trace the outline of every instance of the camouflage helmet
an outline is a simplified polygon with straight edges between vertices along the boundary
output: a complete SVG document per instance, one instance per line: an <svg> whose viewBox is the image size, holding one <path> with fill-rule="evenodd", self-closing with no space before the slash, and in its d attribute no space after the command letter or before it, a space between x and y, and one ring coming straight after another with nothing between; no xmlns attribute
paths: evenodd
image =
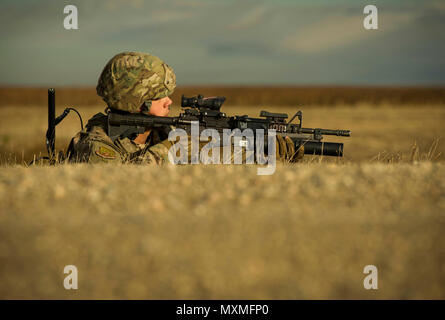
<svg viewBox="0 0 445 320"><path fill-rule="evenodd" d="M152 100L157 100L172 94L176 86L176 78L172 68L157 57L152 55L138 52L122 52L113 57L104 68L99 78L96 89L97 93L106 102L109 107L138 114L143 104L146 106L145 111L148 111Z"/></svg>

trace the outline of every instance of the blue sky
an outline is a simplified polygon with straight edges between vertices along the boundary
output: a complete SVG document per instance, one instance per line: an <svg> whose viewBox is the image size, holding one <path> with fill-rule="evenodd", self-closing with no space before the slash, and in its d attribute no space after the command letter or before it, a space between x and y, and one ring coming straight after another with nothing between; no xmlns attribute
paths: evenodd
<svg viewBox="0 0 445 320"><path fill-rule="evenodd" d="M445 0L418 1L402 0L371 1L349 0L302 0L242 0L169 0L110 0L106 1L2 0L0 7L0 55L0 85L29 85L46 86L95 85L102 68L111 57L122 51L140 51L155 54L172 66L175 71L179 85L440 85L445 85ZM365 30L363 26L363 7L368 4L375 4L379 11L379 30ZM75 4L79 12L79 30L64 30L64 5Z"/></svg>

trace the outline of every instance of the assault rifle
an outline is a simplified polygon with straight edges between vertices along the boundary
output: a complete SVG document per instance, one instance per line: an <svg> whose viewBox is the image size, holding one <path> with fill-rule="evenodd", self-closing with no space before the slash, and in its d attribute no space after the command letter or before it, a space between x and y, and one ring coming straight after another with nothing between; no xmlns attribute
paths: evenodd
<svg viewBox="0 0 445 320"><path fill-rule="evenodd" d="M330 135L350 137L350 130L336 130L316 128L302 128L302 112L299 111L287 122L288 115L284 113L273 113L265 111L260 111L260 118L253 118L245 115L228 116L219 110L226 99L222 96L205 98L201 95L189 98L182 95L181 104L183 111L178 117L161 117L142 114L132 114L110 109L108 113L108 135L113 141L120 137L133 137L138 134L145 132L147 128L171 125L184 130L190 134L192 121L199 121L199 132L205 129L216 129L221 135L224 129L238 129L242 131L246 129L263 129L266 136L269 129L275 129L277 133L291 138L297 148L304 144L304 153L312 155L343 156L343 143L329 142L322 142L323 135ZM297 117L298 123L292 123Z"/></svg>
<svg viewBox="0 0 445 320"><path fill-rule="evenodd" d="M260 118L253 118L246 115L228 117L225 113L221 112L220 109L226 97L209 97L205 98L201 95L189 98L182 95L181 104L183 111L178 117L163 117L141 114L131 114L110 108L107 114L108 122L108 136L114 141L120 137L127 137L132 138L138 134L145 132L147 128L171 125L184 130L190 135L192 122L199 121L199 131L206 129L215 129L221 134L224 129L238 129L242 130L247 129L263 129L266 136L269 129L275 129L278 134L289 136L297 148L304 144L304 153L314 155L343 156L343 143L327 142L322 142L323 135L350 136L350 130L335 130L315 128L302 128L302 112L298 111L287 123L288 115L283 113L272 113L265 111L260 112ZM56 155L55 146L55 127L72 111L76 112L79 117L83 131L83 121L78 111L73 108L66 108L62 114L57 117L55 115L55 90L51 87L48 91L48 129L46 133L46 143L48 151L48 157L40 157L54 163ZM297 117L300 122L296 124L292 123ZM63 153L59 153L59 157L64 158ZM264 144L267 149L267 137Z"/></svg>

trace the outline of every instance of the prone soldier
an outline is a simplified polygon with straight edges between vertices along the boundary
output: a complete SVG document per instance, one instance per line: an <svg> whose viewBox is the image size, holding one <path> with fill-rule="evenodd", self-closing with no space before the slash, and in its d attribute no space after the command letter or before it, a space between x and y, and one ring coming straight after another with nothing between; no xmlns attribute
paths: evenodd
<svg viewBox="0 0 445 320"><path fill-rule="evenodd" d="M172 68L156 56L138 52L122 52L113 57L105 66L99 78L96 90L98 94L106 103L109 110L126 113L139 113L163 117L168 116L172 102L170 97L176 86L176 77ZM151 128L146 128L144 133L137 134L133 137L119 137L113 141L107 134L107 115L98 112L88 122L85 129L77 133L68 146L67 153L70 162L78 162L99 163L108 162L115 163L160 164L168 162L168 153L173 144L168 138L168 133L173 128L166 126ZM304 154L303 146L296 151L295 146L290 138L277 135L276 153L278 159L293 162L301 160Z"/></svg>

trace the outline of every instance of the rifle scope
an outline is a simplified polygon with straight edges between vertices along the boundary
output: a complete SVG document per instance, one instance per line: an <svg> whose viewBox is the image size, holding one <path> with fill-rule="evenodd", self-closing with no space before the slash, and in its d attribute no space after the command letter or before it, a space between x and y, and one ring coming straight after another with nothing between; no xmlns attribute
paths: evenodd
<svg viewBox="0 0 445 320"><path fill-rule="evenodd" d="M219 111L221 107L225 100L225 97L220 96L214 97L209 97L203 98L203 96L199 95L195 97L188 98L183 95L181 97L181 107L185 108L186 107L198 108L199 109L201 108L206 109L215 110Z"/></svg>

